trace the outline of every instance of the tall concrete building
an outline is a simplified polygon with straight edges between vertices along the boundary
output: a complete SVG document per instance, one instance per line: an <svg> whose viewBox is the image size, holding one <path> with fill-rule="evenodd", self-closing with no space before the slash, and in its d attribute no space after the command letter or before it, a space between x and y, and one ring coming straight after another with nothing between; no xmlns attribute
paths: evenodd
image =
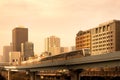
<svg viewBox="0 0 120 80"><path fill-rule="evenodd" d="M91 51L92 55L94 55L106 53L117 51L120 51L120 21L118 20L111 20L113 21L109 21L101 24L97 27L92 29L91 32L91 41L92 39L91 47Z"/></svg>
<svg viewBox="0 0 120 80"><path fill-rule="evenodd" d="M120 51L120 41L119 43L120 39L120 20L112 20L107 22L97 25L99 26L86 31L81 31L77 33L76 40L76 49L78 50L84 48L90 48L91 52L91 55L95 55L108 53L118 51Z"/></svg>
<svg viewBox="0 0 120 80"><path fill-rule="evenodd" d="M90 48L91 46L91 31L89 30L85 30L87 31L79 31L76 35L76 50L87 48Z"/></svg>
<svg viewBox="0 0 120 80"><path fill-rule="evenodd" d="M51 36L45 39L45 52L50 52L52 54L50 55L55 55L60 53L60 38L53 36Z"/></svg>
<svg viewBox="0 0 120 80"><path fill-rule="evenodd" d="M12 47L10 46L4 46L3 49L3 61L5 62L9 62L9 52L13 51L12 50Z"/></svg>
<svg viewBox="0 0 120 80"><path fill-rule="evenodd" d="M13 47L13 51L21 51L21 43L28 42L28 28L18 27L17 27L13 29L12 32L12 41Z"/></svg>
<svg viewBox="0 0 120 80"><path fill-rule="evenodd" d="M34 47L33 43L29 42L23 42L25 43L21 43L21 60L24 61L29 59L29 57L33 57L34 55Z"/></svg>

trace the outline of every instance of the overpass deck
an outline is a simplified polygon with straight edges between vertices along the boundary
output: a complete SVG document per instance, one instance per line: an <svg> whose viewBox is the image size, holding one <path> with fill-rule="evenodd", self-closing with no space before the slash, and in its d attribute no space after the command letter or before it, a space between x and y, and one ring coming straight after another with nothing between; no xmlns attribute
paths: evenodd
<svg viewBox="0 0 120 80"><path fill-rule="evenodd" d="M120 52L116 52L114 53L110 53L101 55L97 55L84 57L78 58L67 60L61 60L57 61L57 60L53 62L48 62L40 63L40 62L36 64L27 65L15 66L6 66L3 68L10 69L16 69L20 70L24 69L22 70L27 69L36 69L40 68L38 69L49 68L53 68L57 67L61 68L59 67L66 68L64 67L69 68L71 67L72 68L77 65L79 68L84 68L86 65L86 67L90 67L90 65L94 64L95 65L91 67L95 67L96 66L100 67L105 66L103 67L114 66L120 66L120 62L119 64L120 60ZM102 65L100 64L99 66L99 63L103 63ZM108 62L112 62L112 66L111 63Z"/></svg>

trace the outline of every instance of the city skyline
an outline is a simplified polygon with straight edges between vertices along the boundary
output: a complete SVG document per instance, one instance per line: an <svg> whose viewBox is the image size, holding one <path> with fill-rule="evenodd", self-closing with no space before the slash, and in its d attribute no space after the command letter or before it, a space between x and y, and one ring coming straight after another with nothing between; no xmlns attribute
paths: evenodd
<svg viewBox="0 0 120 80"><path fill-rule="evenodd" d="M29 41L34 43L35 45L35 53L39 53L43 51L44 51L44 39L47 37L54 35L60 38L61 40L61 45L64 46L71 46L75 45L75 39L76 33L80 30L84 30L92 28L97 26L101 23L114 19L120 19L120 11L118 11L120 6L120 1L118 0L112 1L114 0L95 1L97 0L86 0L82 1L76 0L73 1L63 0L58 1L54 0L49 1L49 0L44 1L44 0L39 1L39 0L15 0L10 1L8 0L4 0L0 1L0 7L1 11L0 12L1 13L0 17L0 38L1 36L0 45L0 54L2 54L3 46L10 45L10 44L12 41L12 30L13 28L21 26L21 25L24 26L29 29Z"/></svg>

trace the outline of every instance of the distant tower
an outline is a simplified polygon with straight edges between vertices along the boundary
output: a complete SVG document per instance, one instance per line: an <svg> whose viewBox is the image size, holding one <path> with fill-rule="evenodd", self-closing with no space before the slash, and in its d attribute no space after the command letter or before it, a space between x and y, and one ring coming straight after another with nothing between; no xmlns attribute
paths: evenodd
<svg viewBox="0 0 120 80"><path fill-rule="evenodd" d="M51 36L45 39L45 52L50 52L52 54L50 55L55 55L60 53L60 38L53 36Z"/></svg>
<svg viewBox="0 0 120 80"><path fill-rule="evenodd" d="M24 42L26 43L22 43L21 46L21 56L22 60L21 58L22 61L28 60L29 57L33 57L34 55L34 47L33 43L29 42Z"/></svg>
<svg viewBox="0 0 120 80"><path fill-rule="evenodd" d="M28 40L28 28L18 27L16 29L15 27L12 31L12 41L13 47L13 51L21 51L21 43L27 42Z"/></svg>

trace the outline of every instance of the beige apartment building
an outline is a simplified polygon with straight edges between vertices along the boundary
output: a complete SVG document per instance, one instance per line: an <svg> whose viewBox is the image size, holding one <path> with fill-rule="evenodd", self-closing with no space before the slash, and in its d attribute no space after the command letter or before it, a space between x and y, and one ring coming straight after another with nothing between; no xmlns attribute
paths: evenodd
<svg viewBox="0 0 120 80"><path fill-rule="evenodd" d="M100 24L99 25L99 26L86 31L79 31L76 36L76 48L77 50L85 48L90 48L91 50L91 55L96 55L108 53L116 51L120 51L120 21L118 20L113 20Z"/></svg>
<svg viewBox="0 0 120 80"><path fill-rule="evenodd" d="M60 38L59 38L55 36L49 36L51 37L47 37L45 40L45 52L50 52L52 54L50 55L55 55L60 54Z"/></svg>
<svg viewBox="0 0 120 80"><path fill-rule="evenodd" d="M87 48L90 48L91 40L91 34L90 30L86 30L88 31L79 31L76 35L76 50Z"/></svg>
<svg viewBox="0 0 120 80"><path fill-rule="evenodd" d="M98 27L91 29L91 51L92 55L96 55L101 54L108 53L116 51L120 51L120 41L119 43L120 39L120 21L116 20L111 20L113 21L110 21L100 24Z"/></svg>

